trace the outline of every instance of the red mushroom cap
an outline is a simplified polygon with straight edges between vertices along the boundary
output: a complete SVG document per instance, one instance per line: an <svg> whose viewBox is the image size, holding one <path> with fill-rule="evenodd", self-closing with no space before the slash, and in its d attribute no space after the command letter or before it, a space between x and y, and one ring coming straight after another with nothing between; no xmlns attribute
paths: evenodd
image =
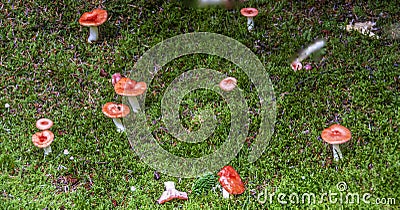
<svg viewBox="0 0 400 210"><path fill-rule="evenodd" d="M300 62L296 60L291 63L291 67L294 71L301 70L302 69L302 65L301 62Z"/></svg>
<svg viewBox="0 0 400 210"><path fill-rule="evenodd" d="M351 133L349 129L341 125L337 124L334 124L329 127L323 130L321 136L324 141L330 144L341 144L346 142L350 140L351 138Z"/></svg>
<svg viewBox="0 0 400 210"><path fill-rule="evenodd" d="M222 90L227 91L231 91L236 87L237 83L237 82L236 78L232 77L228 77L224 79L219 83L219 86Z"/></svg>
<svg viewBox="0 0 400 210"><path fill-rule="evenodd" d="M221 171L216 175L220 176L219 181L223 188L230 194L241 194L245 191L245 187L240 177L240 176L232 166L226 166L221 169Z"/></svg>
<svg viewBox="0 0 400 210"><path fill-rule="evenodd" d="M125 78L121 78L114 86L114 89L117 94L125 96L137 96L142 94L146 91L147 87L146 83L144 82L136 82L136 81L126 77L123 77Z"/></svg>
<svg viewBox="0 0 400 210"><path fill-rule="evenodd" d="M97 8L90 12L86 12L80 17L79 22L81 25L86 26L98 26L104 23L107 19L108 15L106 10L101 9Z"/></svg>
<svg viewBox="0 0 400 210"><path fill-rule="evenodd" d="M47 130L43 130L45 131L38 132L33 135L32 136L32 141L35 146L41 148L45 148L49 146L52 142L54 139L54 135L51 131Z"/></svg>
<svg viewBox="0 0 400 210"><path fill-rule="evenodd" d="M103 106L102 111L107 117L112 118L119 118L127 116L130 112L130 110L128 106L123 104L119 104L112 102L108 102Z"/></svg>
<svg viewBox="0 0 400 210"><path fill-rule="evenodd" d="M248 17L254 17L258 15L258 10L254 8L242 8L240 11L243 16Z"/></svg>
<svg viewBox="0 0 400 210"><path fill-rule="evenodd" d="M123 76L119 73L116 73L112 75L112 85L114 86L122 77Z"/></svg>
<svg viewBox="0 0 400 210"><path fill-rule="evenodd" d="M44 118L42 118L38 120L37 119L36 126L39 130L47 130L51 128L53 124L53 123L50 119Z"/></svg>

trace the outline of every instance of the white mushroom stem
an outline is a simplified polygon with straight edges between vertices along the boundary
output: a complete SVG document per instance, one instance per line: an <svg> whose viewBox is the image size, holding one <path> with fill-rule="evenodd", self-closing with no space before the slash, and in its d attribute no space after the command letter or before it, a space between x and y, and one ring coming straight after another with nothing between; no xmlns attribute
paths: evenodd
<svg viewBox="0 0 400 210"><path fill-rule="evenodd" d="M252 31L254 27L254 24L253 17L247 17L247 23L248 31Z"/></svg>
<svg viewBox="0 0 400 210"><path fill-rule="evenodd" d="M140 106L138 101L136 97L137 96L128 96L128 100L132 108L132 111L136 113L140 110Z"/></svg>
<svg viewBox="0 0 400 210"><path fill-rule="evenodd" d="M49 146L44 148L44 154L45 156L52 152L51 146L49 144Z"/></svg>
<svg viewBox="0 0 400 210"><path fill-rule="evenodd" d="M222 192L223 196L223 198L228 199L230 195L228 191L227 191L223 188Z"/></svg>
<svg viewBox="0 0 400 210"><path fill-rule="evenodd" d="M91 43L93 42L91 41L97 41L99 36L98 27L96 26L90 26L89 29L90 35L89 33L88 42Z"/></svg>
<svg viewBox="0 0 400 210"><path fill-rule="evenodd" d="M119 118L113 118L113 121L117 128L118 133L119 132L121 132L125 131L125 128L123 124L122 123L121 119Z"/></svg>
<svg viewBox="0 0 400 210"><path fill-rule="evenodd" d="M339 144L335 144L331 145L333 146L333 152L334 160L337 161L338 161L338 160L343 158L342 155L341 151L339 147Z"/></svg>

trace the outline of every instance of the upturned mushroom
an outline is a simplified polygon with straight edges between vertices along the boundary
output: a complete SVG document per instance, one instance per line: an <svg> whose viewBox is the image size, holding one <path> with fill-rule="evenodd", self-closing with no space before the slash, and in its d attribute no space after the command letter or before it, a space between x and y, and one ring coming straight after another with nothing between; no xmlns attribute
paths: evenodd
<svg viewBox="0 0 400 210"><path fill-rule="evenodd" d="M54 139L54 135L51 131L47 130L43 130L32 135L32 141L35 146L39 148L43 148L44 150L44 154L45 156L52 152L50 144L52 143Z"/></svg>
<svg viewBox="0 0 400 210"><path fill-rule="evenodd" d="M99 26L104 23L107 19L108 15L106 10L101 9L97 8L90 12L86 12L80 17L79 21L80 25L89 27L89 32L88 42L91 43L98 40L99 36L98 26Z"/></svg>
<svg viewBox="0 0 400 210"><path fill-rule="evenodd" d="M51 128L53 124L53 123L50 119L44 118L42 118L38 120L37 119L36 126L39 130L47 130Z"/></svg>
<svg viewBox="0 0 400 210"><path fill-rule="evenodd" d="M102 111L107 117L112 118L115 125L116 125L117 129L118 132L122 132L125 131L125 127L122 123L121 119L119 118L122 118L126 116L130 113L130 110L128 106L123 104L120 104L112 102L108 102L103 106Z"/></svg>
<svg viewBox="0 0 400 210"><path fill-rule="evenodd" d="M232 77L228 77L224 79L219 83L219 86L222 90L227 92L231 91L236 87L237 83L237 82L236 78Z"/></svg>
<svg viewBox="0 0 400 210"><path fill-rule="evenodd" d="M230 194L236 195L241 194L245 191L245 187L241 179L239 174L237 172L233 167L228 165L229 166L224 166L217 175L221 177L218 180L223 188L223 197L228 199Z"/></svg>
<svg viewBox="0 0 400 210"><path fill-rule="evenodd" d="M240 11L243 16L247 17L247 23L248 31L252 31L254 27L254 22L253 18L258 15L258 10L254 8L242 8L241 11Z"/></svg>
<svg viewBox="0 0 400 210"><path fill-rule="evenodd" d="M132 108L133 112L137 112L136 113L140 110L140 106L138 101L137 100L136 96L142 95L146 91L147 87L147 86L145 82L136 82L136 81L126 77L123 78L122 78L114 85L114 89L117 94L128 97L128 100Z"/></svg>
<svg viewBox="0 0 400 210"><path fill-rule="evenodd" d="M321 136L324 141L332 145L333 154L334 160L338 161L339 159L343 158L342 153L339 147L339 145L344 143L350 140L351 138L351 133L349 129L341 125L337 124L334 124L329 127L323 130Z"/></svg>
<svg viewBox="0 0 400 210"><path fill-rule="evenodd" d="M175 185L174 182L170 181L166 182L164 182L164 183L166 190L162 193L161 197L156 201L160 204L162 204L171 200L176 199L184 200L188 200L188 197L186 192L181 192L175 189Z"/></svg>

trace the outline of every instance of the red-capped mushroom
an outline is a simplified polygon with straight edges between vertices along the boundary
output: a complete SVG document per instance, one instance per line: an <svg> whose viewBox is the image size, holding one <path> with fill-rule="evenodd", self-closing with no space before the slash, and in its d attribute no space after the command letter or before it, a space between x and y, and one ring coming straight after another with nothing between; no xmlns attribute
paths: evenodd
<svg viewBox="0 0 400 210"><path fill-rule="evenodd" d="M296 60L295 60L291 63L291 67L294 71L301 70L302 69L302 65L300 61Z"/></svg>
<svg viewBox="0 0 400 210"><path fill-rule="evenodd" d="M245 191L245 187L240 177L240 176L235 169L231 166L224 166L217 175L220 176L219 181L221 185L223 188L223 197L225 198L229 198L229 194L231 194L236 195L241 194Z"/></svg>
<svg viewBox="0 0 400 210"><path fill-rule="evenodd" d="M32 135L32 141L35 146L44 149L44 154L45 156L52 152L50 144L52 143L54 139L54 135L51 131L47 130L43 130Z"/></svg>
<svg viewBox="0 0 400 210"><path fill-rule="evenodd" d="M44 118L42 118L38 120L37 119L36 126L39 130L47 130L51 128L53 124L53 123L50 119Z"/></svg>
<svg viewBox="0 0 400 210"><path fill-rule="evenodd" d="M102 111L107 117L112 118L115 125L116 125L117 129L118 132L122 132L125 131L125 128L120 119L126 116L130 113L130 110L128 106L123 104L120 104L112 102L108 102L103 106Z"/></svg>
<svg viewBox="0 0 400 210"><path fill-rule="evenodd" d="M171 200L176 199L184 200L188 200L188 197L186 192L181 192L175 189L175 185L174 182L170 181L164 183L166 189L167 190L163 192L161 196L157 201L160 204L162 204Z"/></svg>
<svg viewBox="0 0 400 210"><path fill-rule="evenodd" d="M231 91L236 87L237 83L237 82L236 78L232 77L228 77L224 79L219 83L219 87L224 91Z"/></svg>
<svg viewBox="0 0 400 210"><path fill-rule="evenodd" d="M254 22L253 18L258 15L258 10L254 8L242 8L241 11L240 11L243 16L247 17L247 23L248 31L252 31L254 27Z"/></svg>
<svg viewBox="0 0 400 210"><path fill-rule="evenodd" d="M342 158L342 154L339 145L344 143L350 140L351 138L351 133L349 129L341 125L337 124L334 124L329 127L323 130L321 134L322 139L326 142L330 144L332 143L334 160L338 161L338 160Z"/></svg>
<svg viewBox="0 0 400 210"><path fill-rule="evenodd" d="M106 21L108 16L107 11L102 9L97 8L90 12L86 12L80 17L79 22L82 26L88 26L90 31L90 32L88 39L89 44L93 41L97 41L99 36L98 27Z"/></svg>
<svg viewBox="0 0 400 210"><path fill-rule="evenodd" d="M139 109L140 111L140 106L138 101L137 100L136 96L138 96L144 94L147 88L147 86L145 82L136 82L136 81L126 77L123 78L122 78L114 85L114 89L116 93L123 96L127 96L129 102L132 107L133 112L138 112Z"/></svg>

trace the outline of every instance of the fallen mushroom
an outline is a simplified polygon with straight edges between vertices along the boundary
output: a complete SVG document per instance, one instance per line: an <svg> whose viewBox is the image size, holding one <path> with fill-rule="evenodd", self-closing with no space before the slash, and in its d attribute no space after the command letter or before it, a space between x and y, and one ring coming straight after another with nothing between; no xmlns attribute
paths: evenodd
<svg viewBox="0 0 400 210"><path fill-rule="evenodd" d="M219 87L224 91L231 91L236 87L237 83L237 82L236 78L232 77L228 77L224 79L219 83Z"/></svg>
<svg viewBox="0 0 400 210"><path fill-rule="evenodd" d="M342 158L342 154L339 145L344 143L350 140L351 138L351 134L350 130L343 126L338 124L334 124L329 127L323 130L321 136L324 141L330 144L332 144L333 150L333 154L334 160L338 161L338 160Z"/></svg>
<svg viewBox="0 0 400 210"><path fill-rule="evenodd" d="M54 135L51 131L47 130L43 130L43 131L38 132L33 135L32 136L32 141L35 146L44 149L44 154L45 156L52 152L50 144L52 143L54 139Z"/></svg>
<svg viewBox="0 0 400 210"><path fill-rule="evenodd" d="M126 77L123 77L125 78L121 78L114 86L114 89L116 93L123 96L127 96L129 102L132 107L133 112L137 112L140 110L140 106L138 101L137 100L136 96L138 96L146 92L147 86L145 82L136 82L136 81Z"/></svg>
<svg viewBox="0 0 400 210"><path fill-rule="evenodd" d="M130 113L130 110L128 106L123 104L119 104L112 102L108 102L103 106L102 111L107 117L112 118L115 125L116 125L117 129L118 132L122 132L125 131L125 128L120 118L122 118L126 116Z"/></svg>
<svg viewBox="0 0 400 210"><path fill-rule="evenodd" d="M240 177L240 176L232 166L224 166L217 175L221 177L218 180L223 188L223 197L225 198L229 198L229 195L232 194L234 195L241 194L245 191L245 187Z"/></svg>
<svg viewBox="0 0 400 210"><path fill-rule="evenodd" d="M252 31L254 27L254 22L253 18L258 15L258 10L254 8L242 8L241 11L240 11L243 16L247 17L247 23L248 31Z"/></svg>
<svg viewBox="0 0 400 210"><path fill-rule="evenodd" d="M186 192L181 192L175 189L175 185L174 182L170 181L166 182L164 182L164 184L166 189L167 190L163 192L161 196L157 201L160 204L162 204L171 200L176 199L184 200L188 200L188 197Z"/></svg>
<svg viewBox="0 0 400 210"><path fill-rule="evenodd" d="M97 8L90 12L86 12L80 17L79 22L82 26L88 26L90 34L89 32L88 42L91 43L98 40L99 36L98 27L106 21L108 15L106 10L101 9Z"/></svg>
<svg viewBox="0 0 400 210"><path fill-rule="evenodd" d="M44 118L42 118L38 120L37 119L36 126L39 130L47 130L51 128L53 124L53 123L50 119Z"/></svg>

